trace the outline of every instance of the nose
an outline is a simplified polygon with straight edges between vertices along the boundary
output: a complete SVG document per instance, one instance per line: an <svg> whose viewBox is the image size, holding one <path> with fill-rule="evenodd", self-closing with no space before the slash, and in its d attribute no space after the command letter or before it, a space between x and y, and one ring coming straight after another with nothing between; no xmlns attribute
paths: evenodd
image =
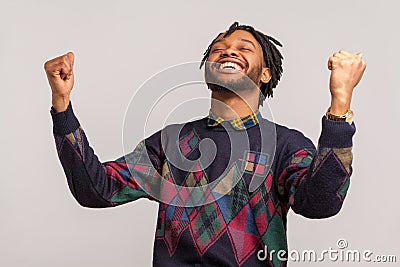
<svg viewBox="0 0 400 267"><path fill-rule="evenodd" d="M236 49L233 48L233 47L229 47L224 50L222 52L221 56L224 57L237 57L238 54L237 53Z"/></svg>

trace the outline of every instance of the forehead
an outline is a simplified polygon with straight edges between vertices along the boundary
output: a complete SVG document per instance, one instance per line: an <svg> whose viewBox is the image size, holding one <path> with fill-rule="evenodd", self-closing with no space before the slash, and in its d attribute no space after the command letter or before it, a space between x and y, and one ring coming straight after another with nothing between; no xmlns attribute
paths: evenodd
<svg viewBox="0 0 400 267"><path fill-rule="evenodd" d="M252 34L244 30L237 30L228 36L224 37L224 35L225 33L220 34L216 39L214 43L220 43L226 41L226 42L235 41L248 41L252 42L255 46L261 48L260 44L258 42Z"/></svg>

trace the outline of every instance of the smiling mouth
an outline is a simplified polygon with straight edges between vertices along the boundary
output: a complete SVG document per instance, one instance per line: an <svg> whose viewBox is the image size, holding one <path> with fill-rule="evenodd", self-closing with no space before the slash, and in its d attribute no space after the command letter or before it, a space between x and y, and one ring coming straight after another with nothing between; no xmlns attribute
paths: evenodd
<svg viewBox="0 0 400 267"><path fill-rule="evenodd" d="M226 61L222 63L220 63L216 62L214 66L217 71L223 73L234 73L243 72L244 68L239 64L235 62L231 61Z"/></svg>

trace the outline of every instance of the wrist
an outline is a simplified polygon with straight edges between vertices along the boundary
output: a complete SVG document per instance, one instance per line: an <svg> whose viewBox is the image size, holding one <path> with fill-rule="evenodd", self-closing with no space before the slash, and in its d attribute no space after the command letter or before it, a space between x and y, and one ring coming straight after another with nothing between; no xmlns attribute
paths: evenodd
<svg viewBox="0 0 400 267"><path fill-rule="evenodd" d="M68 96L64 96L54 95L53 93L52 98L52 105L55 111L58 112L62 112L66 111L70 102L70 98L68 94Z"/></svg>
<svg viewBox="0 0 400 267"><path fill-rule="evenodd" d="M328 108L328 109L325 116L328 120L339 121L348 122L350 125L353 121L353 113L349 108L346 113L342 114L335 114L331 112L331 108Z"/></svg>
<svg viewBox="0 0 400 267"><path fill-rule="evenodd" d="M344 97L332 96L332 98L330 108L330 112L333 114L342 115L344 114L350 109L351 97Z"/></svg>

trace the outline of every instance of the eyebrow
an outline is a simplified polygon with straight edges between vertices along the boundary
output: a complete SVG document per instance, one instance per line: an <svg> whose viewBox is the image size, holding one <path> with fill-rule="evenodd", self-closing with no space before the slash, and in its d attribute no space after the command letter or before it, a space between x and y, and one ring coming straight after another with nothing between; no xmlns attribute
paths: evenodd
<svg viewBox="0 0 400 267"><path fill-rule="evenodd" d="M247 39L240 39L241 41L249 43L255 48L256 48L254 43L251 41Z"/></svg>
<svg viewBox="0 0 400 267"><path fill-rule="evenodd" d="M249 43L255 48L256 48L255 44L251 41L247 39L239 39L240 41ZM221 38L221 39L214 41L214 44L225 41L225 38Z"/></svg>

